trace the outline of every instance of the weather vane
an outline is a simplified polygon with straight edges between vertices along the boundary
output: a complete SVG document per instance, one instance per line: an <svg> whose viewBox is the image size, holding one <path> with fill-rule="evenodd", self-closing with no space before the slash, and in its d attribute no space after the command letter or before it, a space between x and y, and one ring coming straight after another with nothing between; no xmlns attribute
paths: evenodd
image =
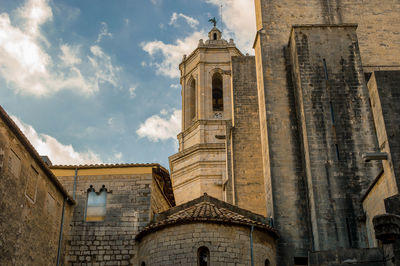
<svg viewBox="0 0 400 266"><path fill-rule="evenodd" d="M209 22L213 23L214 27L216 27L217 21L215 17L210 19L209 18Z"/></svg>

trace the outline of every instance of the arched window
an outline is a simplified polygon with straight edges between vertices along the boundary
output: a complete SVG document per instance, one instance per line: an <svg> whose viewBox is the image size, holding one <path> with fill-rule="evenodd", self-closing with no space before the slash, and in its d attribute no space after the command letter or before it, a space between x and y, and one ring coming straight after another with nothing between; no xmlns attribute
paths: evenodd
<svg viewBox="0 0 400 266"><path fill-rule="evenodd" d="M266 266L270 266L270 262L268 258L267 260L266 258L264 266L265 265Z"/></svg>
<svg viewBox="0 0 400 266"><path fill-rule="evenodd" d="M193 120L195 117L196 111L195 113L196 105L196 83L194 79L192 79L191 83L190 81L189 94L189 116L190 120Z"/></svg>
<svg viewBox="0 0 400 266"><path fill-rule="evenodd" d="M144 261L142 261L141 264L141 266L145 266L146 265Z"/></svg>
<svg viewBox="0 0 400 266"><path fill-rule="evenodd" d="M223 86L222 77L220 73L215 73L212 78L212 99L213 111L223 111Z"/></svg>
<svg viewBox="0 0 400 266"><path fill-rule="evenodd" d="M217 33L214 33L213 36L213 40L217 40Z"/></svg>
<svg viewBox="0 0 400 266"><path fill-rule="evenodd" d="M99 222L104 221L106 214L107 188L106 190L105 185L103 185L99 192L95 192L95 190L91 184L89 188L87 191L88 192L87 199L87 203L85 217L85 221L90 222Z"/></svg>
<svg viewBox="0 0 400 266"><path fill-rule="evenodd" d="M210 253L208 248L204 246L203 246L199 248L197 254L198 252L198 266L209 266L210 264Z"/></svg>

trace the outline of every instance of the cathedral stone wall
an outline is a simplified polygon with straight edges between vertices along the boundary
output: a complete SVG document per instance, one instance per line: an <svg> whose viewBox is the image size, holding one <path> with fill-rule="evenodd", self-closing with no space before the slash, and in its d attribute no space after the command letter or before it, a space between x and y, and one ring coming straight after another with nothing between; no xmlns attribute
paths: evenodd
<svg viewBox="0 0 400 266"><path fill-rule="evenodd" d="M399 109L400 95L399 91L400 85L400 71L374 71L369 79L368 84L371 106L379 145L376 148L375 152L386 152L388 155L388 159L382 161L382 172L371 185L363 199L363 207L366 213L366 221L369 244L370 248L378 246L378 242L375 237L374 229L372 219L377 215L386 213L384 203L384 199L399 193L400 179L399 163L400 149L399 140L400 130L399 126L400 122L399 120L400 108Z"/></svg>
<svg viewBox="0 0 400 266"><path fill-rule="evenodd" d="M371 103L379 141L379 150L387 152L391 156L384 163L385 171L391 175L394 191L400 191L400 110L400 71L374 71L368 83L371 96Z"/></svg>
<svg viewBox="0 0 400 266"><path fill-rule="evenodd" d="M399 1L385 1L373 0L369 1L299 0L255 0L257 28L258 32L254 45L256 57L260 114L261 141L263 152L264 175L273 192L267 199L268 210L272 211L277 227L281 233L281 249L282 265L290 265L291 256L306 256L307 251L312 244L308 235L302 228L306 228L307 224L303 222L308 215L305 207L301 204L307 196L302 179L304 175L299 149L298 136L291 85L292 79L288 78L287 45L291 28L294 24L315 24L356 23L360 25L357 30L363 66L399 67L400 37L398 30L400 23L398 18L399 6ZM330 45L331 49L335 48L335 40Z"/></svg>
<svg viewBox="0 0 400 266"><path fill-rule="evenodd" d="M71 223L71 230L68 237L69 241L65 251L66 255L66 265L80 264L85 263L106 263L114 265L131 265L135 260L136 252L135 237L138 232L149 223L152 215L150 203L153 180L152 167L137 169L133 168L132 173L126 173L123 168L121 173L112 168L108 169L77 169L76 190L74 193L74 169L52 169L68 191L72 194L76 195L77 204L74 211ZM106 207L106 213L103 221L93 222L86 222L85 218L87 206L88 190L91 184L97 193L104 185L107 190Z"/></svg>
<svg viewBox="0 0 400 266"><path fill-rule="evenodd" d="M333 249L341 247L352 248L365 247L363 232L359 229L361 225L359 218L363 213L359 198L360 193L366 189L378 174L380 170L375 163L365 163L361 156L363 152L372 151L377 145L372 115L369 103L369 94L364 80L356 33L356 26L346 25L317 26L297 26L293 28L289 46L290 50L293 69L293 79L295 84L297 112L300 126L304 164L307 180L308 192L314 247L316 251Z"/></svg>
<svg viewBox="0 0 400 266"><path fill-rule="evenodd" d="M384 199L388 197L397 194L392 192L393 188L393 185L390 179L390 175L386 174L382 171L381 175L378 175L375 181L371 186L369 190L363 198L362 202L366 217L366 230L368 241L368 247L378 247L378 242L375 236L374 228L373 223L373 218L377 215L386 213L384 203Z"/></svg>
<svg viewBox="0 0 400 266"><path fill-rule="evenodd" d="M258 106L255 59L251 56L232 57L232 95L233 101L232 112L233 120L231 158L233 165L232 173L233 177L235 200L235 204L240 207L265 216L267 215L265 201L266 203L266 190L264 184L261 147Z"/></svg>
<svg viewBox="0 0 400 266"><path fill-rule="evenodd" d="M256 4L257 26L258 31L262 28L267 31L268 36L270 36L268 49L273 49L278 53L269 59L277 63L283 59L281 51L287 42L291 26L299 24L330 24L353 23L358 24L357 35L359 36L360 48L363 66L395 66L400 67L400 37L398 33L400 26L400 21L398 18L398 13L400 9L400 1L388 1L372 0L366 1L346 0L347 1L328 0L255 0ZM275 67L276 70L280 69L283 65Z"/></svg>
<svg viewBox="0 0 400 266"><path fill-rule="evenodd" d="M203 246L208 247L210 256L209 265L239 265L243 266L251 264L250 243L250 226L241 226L226 224L220 224L193 222L195 223L173 225L144 236L140 241L138 255L138 262L140 266L143 261L147 265L190 265L194 266L198 265L197 258L199 248ZM276 257L275 240L266 232L255 229L253 233L253 245L254 265L267 265L264 260L268 259L271 265L276 265Z"/></svg>
<svg viewBox="0 0 400 266"><path fill-rule="evenodd" d="M5 121L0 119L0 265L56 265L64 203L64 213L63 240L65 236L69 229L68 217L70 216L73 206L68 201L64 201L65 195L61 192L59 187L49 175L50 170L44 171L44 167L37 157L32 155L23 143L27 141L18 130L12 131ZM0 106L0 118L3 118L3 111ZM64 240L61 249L66 243ZM21 138L25 140L22 143Z"/></svg>

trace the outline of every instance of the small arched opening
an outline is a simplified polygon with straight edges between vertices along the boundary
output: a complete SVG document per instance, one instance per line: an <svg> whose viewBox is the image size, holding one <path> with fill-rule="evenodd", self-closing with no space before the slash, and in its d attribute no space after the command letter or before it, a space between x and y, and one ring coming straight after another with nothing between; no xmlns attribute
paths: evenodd
<svg viewBox="0 0 400 266"><path fill-rule="evenodd" d="M270 262L269 259L266 259L264 265L266 266L270 266Z"/></svg>
<svg viewBox="0 0 400 266"><path fill-rule="evenodd" d="M198 261L198 266L209 266L210 264L210 253L208 248L204 246L203 246L199 248L197 253Z"/></svg>
<svg viewBox="0 0 400 266"><path fill-rule="evenodd" d="M217 33L214 33L213 36L213 40L217 40Z"/></svg>
<svg viewBox="0 0 400 266"><path fill-rule="evenodd" d="M222 75L219 73L215 73L212 78L212 99L213 111L223 111L223 86Z"/></svg>

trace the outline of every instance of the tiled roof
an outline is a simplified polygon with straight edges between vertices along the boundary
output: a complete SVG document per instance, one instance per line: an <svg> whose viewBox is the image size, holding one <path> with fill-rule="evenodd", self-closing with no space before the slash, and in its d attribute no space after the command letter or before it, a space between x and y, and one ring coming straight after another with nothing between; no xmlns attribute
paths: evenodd
<svg viewBox="0 0 400 266"><path fill-rule="evenodd" d="M173 208L157 215L156 216L156 221L154 221L144 228L136 237L138 239L149 233L170 225L192 222L208 222L244 225L256 227L271 232L275 237L279 237L278 232L269 225L268 219L262 216L240 208L204 194L204 195L199 198Z"/></svg>
<svg viewBox="0 0 400 266"><path fill-rule="evenodd" d="M120 164L95 164L75 165L53 165L49 168L58 169L69 169L69 168L73 169L78 168L83 169L104 168L111 168L132 167L159 167L163 170L168 173L168 170L159 164L157 163L124 163Z"/></svg>

